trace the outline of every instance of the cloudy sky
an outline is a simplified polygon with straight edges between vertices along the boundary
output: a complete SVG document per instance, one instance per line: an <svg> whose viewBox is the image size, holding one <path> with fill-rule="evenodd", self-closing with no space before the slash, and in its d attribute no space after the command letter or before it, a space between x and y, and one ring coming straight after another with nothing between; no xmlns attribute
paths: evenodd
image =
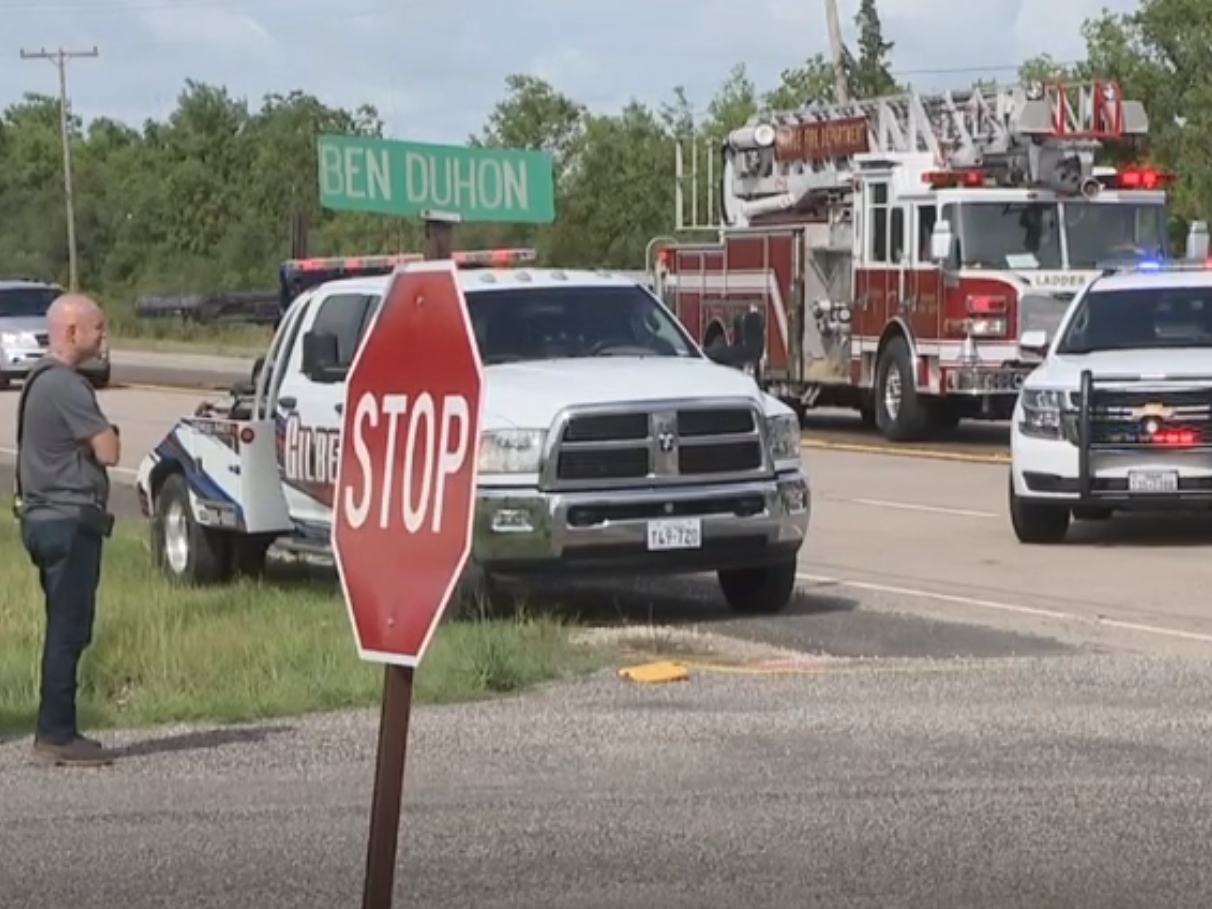
<svg viewBox="0 0 1212 909"><path fill-rule="evenodd" d="M760 84L772 84L780 71L825 48L823 0L579 0L159 0L0 0L0 107L31 91L54 93L57 78L51 63L20 60L20 49L99 47L100 57L73 61L68 72L76 112L88 117L104 114L136 123L167 114L186 78L224 84L235 94L256 100L266 93L303 89L334 105L375 104L395 138L458 142L479 128L511 72L528 72L545 78L591 107L610 110L633 96L656 104L680 83L703 105L733 64L743 60ZM887 37L895 41L894 70L923 87L963 83L977 77L1007 78L1021 59L1044 52L1066 62L1083 56L1080 24L1103 7L1124 11L1136 5L1130 0L1013 0L879 0ZM858 0L840 0L843 18L850 24Z"/></svg>

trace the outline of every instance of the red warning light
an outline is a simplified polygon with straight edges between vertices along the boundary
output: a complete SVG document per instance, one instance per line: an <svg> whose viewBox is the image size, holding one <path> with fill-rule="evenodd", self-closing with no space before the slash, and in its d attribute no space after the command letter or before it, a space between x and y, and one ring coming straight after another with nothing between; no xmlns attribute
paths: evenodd
<svg viewBox="0 0 1212 909"><path fill-rule="evenodd" d="M1151 444L1170 447L1189 447L1196 444L1197 438L1195 431L1188 429L1161 429L1151 434L1150 438Z"/></svg>

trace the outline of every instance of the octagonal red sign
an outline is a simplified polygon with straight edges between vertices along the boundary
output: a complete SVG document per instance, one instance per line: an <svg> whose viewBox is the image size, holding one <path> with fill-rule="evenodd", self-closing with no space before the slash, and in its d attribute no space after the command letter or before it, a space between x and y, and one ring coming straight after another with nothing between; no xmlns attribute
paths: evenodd
<svg viewBox="0 0 1212 909"><path fill-rule="evenodd" d="M347 379L337 480L333 506L332 545L361 659L414 667L421 659L470 554L474 513L482 386L482 366L455 265L446 261L410 263L395 270L382 304L355 357Z"/></svg>

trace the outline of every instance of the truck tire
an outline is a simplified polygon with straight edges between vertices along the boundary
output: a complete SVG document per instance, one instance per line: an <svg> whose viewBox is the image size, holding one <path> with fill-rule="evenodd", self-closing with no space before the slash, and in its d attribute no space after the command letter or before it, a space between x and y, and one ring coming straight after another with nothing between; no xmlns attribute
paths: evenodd
<svg viewBox="0 0 1212 909"><path fill-rule="evenodd" d="M929 422L925 404L916 391L916 376L907 341L899 336L890 340L881 354L877 364L874 401L876 423L881 433L891 441L918 441L928 432Z"/></svg>
<svg viewBox="0 0 1212 909"><path fill-rule="evenodd" d="M151 525L153 558L158 568L171 579L183 584L194 585L212 584L229 580L232 573L232 561L230 557L231 537L225 533L201 526L194 519L190 505L188 489L184 476L179 473L172 473L164 481L155 499L155 514Z"/></svg>
<svg viewBox="0 0 1212 909"><path fill-rule="evenodd" d="M767 615L782 612L790 602L795 591L797 562L792 560L751 568L720 570L717 575L720 586L726 601L733 612L744 615Z"/></svg>
<svg viewBox="0 0 1212 909"><path fill-rule="evenodd" d="M1017 496L1011 477L1009 491L1009 500L1011 519L1016 536L1020 543L1050 545L1062 543L1067 535L1072 513L1067 506L1028 502Z"/></svg>

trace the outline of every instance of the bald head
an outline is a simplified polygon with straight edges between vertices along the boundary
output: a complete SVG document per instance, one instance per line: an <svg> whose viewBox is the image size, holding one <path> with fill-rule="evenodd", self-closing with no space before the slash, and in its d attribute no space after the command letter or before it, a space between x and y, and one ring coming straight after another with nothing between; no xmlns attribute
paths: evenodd
<svg viewBox="0 0 1212 909"><path fill-rule="evenodd" d="M106 333L106 327L104 313L95 301L86 295L75 293L67 293L58 297L47 310L47 317L50 350L53 355L72 366L77 366L97 355Z"/></svg>

